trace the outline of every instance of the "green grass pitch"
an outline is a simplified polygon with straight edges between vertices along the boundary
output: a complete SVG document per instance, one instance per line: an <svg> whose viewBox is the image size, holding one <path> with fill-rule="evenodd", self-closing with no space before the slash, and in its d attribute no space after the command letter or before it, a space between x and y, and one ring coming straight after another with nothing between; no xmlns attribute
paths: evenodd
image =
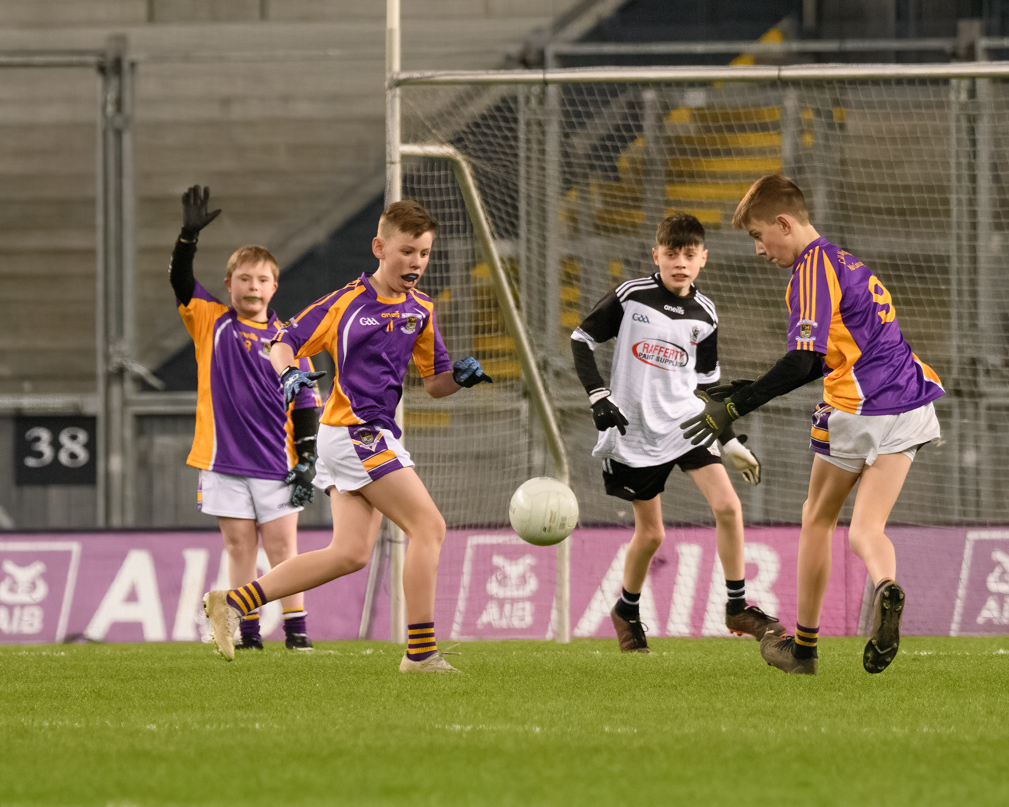
<svg viewBox="0 0 1009 807"><path fill-rule="evenodd" d="M756 642L748 639L654 639L652 656L620 655L613 640L577 640L566 646L545 642L472 642L449 658L465 675L404 676L396 671L402 648L379 642L322 642L314 654L293 654L276 642L227 664L198 644L0 646L0 805L95 805L126 807L149 805L440 805L860 805L1009 805L1009 636L989 639L905 637L892 668L874 677L861 670L861 638L821 640L821 665L818 677L787 676L764 665Z"/></svg>

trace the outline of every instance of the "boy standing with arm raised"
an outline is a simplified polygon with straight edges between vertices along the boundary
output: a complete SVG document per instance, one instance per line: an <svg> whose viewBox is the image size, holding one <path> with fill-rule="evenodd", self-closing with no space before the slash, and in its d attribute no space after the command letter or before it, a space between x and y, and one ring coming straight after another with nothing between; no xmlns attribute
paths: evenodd
<svg viewBox="0 0 1009 807"><path fill-rule="evenodd" d="M314 460L320 398L313 384L301 392L288 412L269 358L269 343L282 325L269 304L278 286L279 269L273 256L264 247L248 246L236 250L228 261L225 282L232 305L224 305L194 278L193 265L199 232L216 218L220 210L208 212L209 190L194 185L183 196L183 226L172 255L170 278L181 316L195 344L198 370L198 396L194 444L186 463L200 469L199 509L217 517L227 553L230 585L238 587L255 579L259 537L271 566L297 555L297 521L304 504L312 500L311 471ZM294 593L282 600L287 649L312 651L312 643L307 635L303 593ZM258 610L252 610L241 620L241 649L263 649ZM313 370L307 358L301 363L305 371Z"/></svg>
<svg viewBox="0 0 1009 807"><path fill-rule="evenodd" d="M622 595L611 612L621 651L650 653L639 615L639 600L652 558L666 536L659 496L671 471L677 465L694 481L712 509L716 524L716 547L725 573L727 590L726 624L730 631L762 638L767 632L783 632L780 622L745 601L744 533L741 504L724 469L718 447L693 448L676 427L680 420L701 408L694 389L709 387L718 381L717 318L713 304L693 284L707 259L704 228L695 217L682 213L669 216L658 226L652 256L658 272L626 282L604 296L571 336L576 371L589 396L594 422L600 433L593 455L602 458L606 493L632 502L635 525L624 566ZM746 439L727 432L721 436L722 450L749 484L760 482L760 463L742 443ZM598 344L616 338L609 388L603 381L593 354Z"/></svg>
<svg viewBox="0 0 1009 807"><path fill-rule="evenodd" d="M896 581L895 551L884 530L917 450L941 436L932 401L944 394L938 376L911 351L900 329L892 296L865 263L821 237L812 225L801 189L782 176L770 175L756 181L738 205L732 223L753 237L757 255L792 272L786 295L789 313L786 355L756 382L738 381L709 391L703 413L681 424L695 444L708 444L736 419L776 397L822 377L824 401L813 412L810 447L815 452L802 520L798 552L798 620L795 636L764 637L760 653L769 664L790 673L815 674L818 668L817 641L822 604L831 570L831 538L841 509L854 485L859 482L849 533L850 548L864 561L875 588L872 631L862 657L866 672L881 673L896 657L905 594Z"/></svg>

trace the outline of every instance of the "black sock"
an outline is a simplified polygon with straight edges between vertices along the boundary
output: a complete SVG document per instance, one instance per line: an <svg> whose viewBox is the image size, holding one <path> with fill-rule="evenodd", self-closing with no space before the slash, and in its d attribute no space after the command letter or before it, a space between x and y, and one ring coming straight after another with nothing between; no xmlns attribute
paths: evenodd
<svg viewBox="0 0 1009 807"><path fill-rule="evenodd" d="M741 580L726 580L726 584L728 595L726 610L727 615L734 615L742 612L746 608L745 593L745 579Z"/></svg>
<svg viewBox="0 0 1009 807"><path fill-rule="evenodd" d="M640 593L631 593L623 588L621 597L617 602L615 608L616 613L625 620L632 621L639 619L639 609Z"/></svg>
<svg viewBox="0 0 1009 807"><path fill-rule="evenodd" d="M795 657L800 659L817 658L818 626L813 628L807 628L797 623L796 627L794 651Z"/></svg>

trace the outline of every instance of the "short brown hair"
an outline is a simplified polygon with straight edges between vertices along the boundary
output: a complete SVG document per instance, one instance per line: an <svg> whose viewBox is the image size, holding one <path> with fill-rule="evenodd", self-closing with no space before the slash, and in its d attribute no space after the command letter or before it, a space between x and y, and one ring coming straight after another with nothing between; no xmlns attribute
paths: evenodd
<svg viewBox="0 0 1009 807"><path fill-rule="evenodd" d="M406 233L415 238L420 236L427 232L437 231L438 223L428 211L416 201L410 200L403 200L389 205L382 214L378 227L378 238L390 238L395 231Z"/></svg>
<svg viewBox="0 0 1009 807"><path fill-rule="evenodd" d="M683 249L689 246L703 246L705 239L705 230L700 221L692 215L681 212L677 212L670 215L659 224L656 231L655 242L656 247L665 247L676 250Z"/></svg>
<svg viewBox="0 0 1009 807"><path fill-rule="evenodd" d="M794 183L780 175L767 175L754 182L736 208L732 221L733 228L743 229L747 221L756 220L771 222L782 212L793 216L800 224L809 225L809 214L803 193Z"/></svg>
<svg viewBox="0 0 1009 807"><path fill-rule="evenodd" d="M270 264L275 281L279 280L279 267L275 258L265 247L254 245L240 247L228 259L226 277L230 278L237 268L244 265L255 265L265 261Z"/></svg>

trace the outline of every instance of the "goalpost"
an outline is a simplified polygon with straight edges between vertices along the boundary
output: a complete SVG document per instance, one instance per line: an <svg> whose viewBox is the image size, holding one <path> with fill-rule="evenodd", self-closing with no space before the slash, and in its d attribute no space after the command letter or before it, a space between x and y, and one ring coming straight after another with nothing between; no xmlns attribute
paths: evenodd
<svg viewBox="0 0 1009 807"><path fill-rule="evenodd" d="M710 255L697 283L718 305L722 378L754 378L783 353L787 273L761 265L746 234L731 230L731 212L754 178L781 171L805 189L819 231L873 267L897 300L901 327L913 349L940 374L948 393L938 404L945 442L921 453L891 520L896 524L929 526L1005 524L1009 514L995 457L1009 449L1009 438L990 427L1007 415L1009 283L1002 268L1002 247L1009 232L1009 188L995 168L1009 157L1009 136L1001 122L1009 95L1009 65L996 63L543 70L452 73L401 73L395 64L388 84L390 193L420 200L442 222L424 287L435 301L450 353L477 355L496 384L444 402L407 394L403 419L408 442L451 529L506 529L508 497L524 479L549 471L560 474L551 421L538 398L540 383L552 410L584 525L631 525L630 508L602 495L597 462L590 456L596 433L570 358L570 332L610 287L652 270L649 252L657 222L674 209L689 212L704 223ZM811 385L764 407L740 421L765 469L761 486L751 489L734 478L748 524L797 524L808 479L808 417L820 393ZM674 475L662 500L669 524L708 528L714 521L701 495ZM557 586L553 637L566 641L569 609L566 582ZM558 556L558 581L584 547L569 539ZM599 358L605 373L609 354L603 346ZM607 567L590 570L601 581ZM514 318L527 327L516 336Z"/></svg>

